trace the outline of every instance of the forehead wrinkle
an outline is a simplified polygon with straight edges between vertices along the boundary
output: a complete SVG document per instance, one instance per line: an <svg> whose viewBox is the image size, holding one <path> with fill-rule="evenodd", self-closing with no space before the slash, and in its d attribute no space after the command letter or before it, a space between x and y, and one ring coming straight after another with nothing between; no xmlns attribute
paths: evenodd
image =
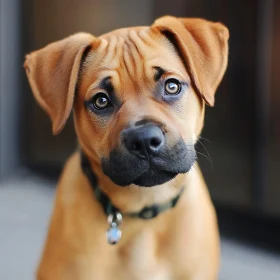
<svg viewBox="0 0 280 280"><path fill-rule="evenodd" d="M133 36L137 34L135 33L137 32L133 31L131 32L130 33L129 40L130 44L133 49L131 50L131 54L136 72L136 76L139 80L143 77L140 75L144 73L144 69L145 53L143 49L142 50L139 44L139 39L137 36Z"/></svg>
<svg viewBox="0 0 280 280"><path fill-rule="evenodd" d="M119 67L119 61L120 53L122 52L122 48L119 48L114 40L112 44L110 44L107 40L103 39L102 38L100 46L97 48L92 50L92 51L87 57L83 65L83 72L87 72L85 70L89 68L91 69L91 74L94 72L113 71L116 69L115 68Z"/></svg>
<svg viewBox="0 0 280 280"><path fill-rule="evenodd" d="M132 81L134 76L137 76L136 70L136 65L134 55L132 49L131 50L127 42L125 42L123 49L123 55L122 59L124 67L124 68L126 71L128 77L129 77Z"/></svg>
<svg viewBox="0 0 280 280"><path fill-rule="evenodd" d="M101 64L101 63L105 58L106 54L107 56L109 46L109 42L105 40L101 40L101 42L100 47L95 50L96 58L97 59L98 57L98 61L96 60L96 61L95 61L97 65ZM99 55L96 54L98 53Z"/></svg>
<svg viewBox="0 0 280 280"><path fill-rule="evenodd" d="M125 44L125 39L123 37L119 37L118 40L118 47L116 49L116 59L119 60L120 60L121 57L123 52L124 42Z"/></svg>
<svg viewBox="0 0 280 280"><path fill-rule="evenodd" d="M138 36L138 43L141 48L146 48L148 46L150 48L157 48L157 43L154 37L150 36L152 35L152 33L146 30L142 30L137 34Z"/></svg>
<svg viewBox="0 0 280 280"><path fill-rule="evenodd" d="M141 42L141 40L137 34L135 30L131 30L128 34L128 36L127 40L129 44L130 45L134 48L136 53L138 54L140 58L143 58L143 51L144 53L143 49L140 44Z"/></svg>
<svg viewBox="0 0 280 280"><path fill-rule="evenodd" d="M139 59L140 63L136 63L136 67L140 74L142 74L145 72L146 66L146 61L148 58L147 54L148 54L150 50L150 46L145 43L139 36L140 31L138 33L134 30L130 32L129 37L133 43L139 55ZM142 77L140 75L138 76L145 79L146 78L148 78L146 76Z"/></svg>
<svg viewBox="0 0 280 280"><path fill-rule="evenodd" d="M143 53L145 53L147 49L148 48L146 47L151 48L152 44L150 43L151 42L147 43L148 41L147 39L143 40L144 36L143 35L141 36L139 35L143 32L137 32L133 30L129 33L129 38L134 44L138 51L142 56L143 58Z"/></svg>
<svg viewBox="0 0 280 280"><path fill-rule="evenodd" d="M147 45L147 43L142 40L139 36L140 32L136 32L136 30L130 30L126 39L126 44L127 46L125 50L130 54L124 53L124 58L127 66L132 66L129 70L130 74L134 75L130 75L133 80L137 79L136 83L138 88L142 88L147 86L146 83L149 78L146 74L152 69L147 69L146 65L146 61L149 57L151 50L151 45L155 46L155 43ZM131 62L135 63L133 66ZM154 49L151 51L156 51Z"/></svg>
<svg viewBox="0 0 280 280"><path fill-rule="evenodd" d="M159 45L158 41L159 37L151 36L154 34L150 32L150 29L142 29L137 32L134 30L130 33L130 37L133 41L139 52L142 55L143 59L141 60L142 64L142 69L141 73L148 73L151 71L154 75L154 67L157 66L162 66L160 62L159 65L151 63L152 59L163 60L162 58L166 59L166 57L165 53L162 53L162 49L161 45ZM149 76L148 78L146 74L143 78L149 81Z"/></svg>
<svg viewBox="0 0 280 280"><path fill-rule="evenodd" d="M113 61L114 61L115 56L118 48L117 47L117 38L116 36L112 36L111 38L110 36L110 41L106 41L108 42L107 48L104 52L105 55L104 56L102 60L102 63L111 65L109 64Z"/></svg>

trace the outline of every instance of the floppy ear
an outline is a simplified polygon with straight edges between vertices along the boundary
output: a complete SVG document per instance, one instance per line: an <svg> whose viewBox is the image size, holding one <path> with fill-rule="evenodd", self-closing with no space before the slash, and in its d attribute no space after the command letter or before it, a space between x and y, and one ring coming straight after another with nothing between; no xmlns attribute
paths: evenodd
<svg viewBox="0 0 280 280"><path fill-rule="evenodd" d="M58 134L63 128L71 112L74 100L75 89L79 74L80 66L83 55L90 50L91 44L94 38L92 35L84 33L78 33L67 38L48 45L46 47L27 55L24 65L33 93L37 101L50 117L52 121L52 126L53 134Z"/></svg>
<svg viewBox="0 0 280 280"><path fill-rule="evenodd" d="M167 37L170 42L174 45L176 50L181 57L189 73L193 85L195 89L210 106L214 106L214 94L226 70L228 58L228 43L229 33L227 28L220 23L216 23L196 18L177 18L169 16L165 16L156 20L152 26L152 28L158 30Z"/></svg>

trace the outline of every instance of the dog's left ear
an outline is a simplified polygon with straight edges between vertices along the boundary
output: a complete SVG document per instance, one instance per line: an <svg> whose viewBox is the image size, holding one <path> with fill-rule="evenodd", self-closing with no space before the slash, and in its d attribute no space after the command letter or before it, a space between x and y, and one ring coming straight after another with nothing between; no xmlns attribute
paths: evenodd
<svg viewBox="0 0 280 280"><path fill-rule="evenodd" d="M228 58L228 44L229 32L227 28L220 23L216 23L201 19L195 18L177 18L169 16L165 16L156 20L152 27L152 29L159 31L171 42L182 59L188 71L193 85L195 89L210 106L214 106L214 94L226 70Z"/></svg>
<svg viewBox="0 0 280 280"><path fill-rule="evenodd" d="M47 113L51 119L52 123L53 134L58 134L63 128L71 112L74 100L75 91L82 59L84 54L89 50L94 39L92 35L85 33L78 33L69 37L46 46L46 47L27 55L24 65L33 93L36 99L41 106Z"/></svg>

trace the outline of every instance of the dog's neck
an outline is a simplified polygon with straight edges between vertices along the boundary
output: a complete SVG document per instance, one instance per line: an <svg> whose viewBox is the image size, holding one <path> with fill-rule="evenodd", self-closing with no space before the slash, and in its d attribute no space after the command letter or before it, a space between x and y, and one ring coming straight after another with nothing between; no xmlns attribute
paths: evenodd
<svg viewBox="0 0 280 280"><path fill-rule="evenodd" d="M97 178L98 186L103 192L107 194L113 205L119 209L123 212L135 212L140 211L143 207L148 206L155 204L160 204L168 201L178 195L181 189L187 185L188 185L191 178L190 174L184 174L178 175L172 180L164 184L158 186L150 187L141 187L134 185L130 185L125 187L121 187L113 183L108 177L104 175L102 168L96 161L90 160L91 167Z"/></svg>

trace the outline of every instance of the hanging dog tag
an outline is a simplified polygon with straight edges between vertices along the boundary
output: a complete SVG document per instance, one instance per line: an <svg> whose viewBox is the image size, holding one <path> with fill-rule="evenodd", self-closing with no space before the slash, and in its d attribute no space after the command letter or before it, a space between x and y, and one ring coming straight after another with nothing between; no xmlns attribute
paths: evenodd
<svg viewBox="0 0 280 280"><path fill-rule="evenodd" d="M122 233L120 229L119 229L115 223L112 223L111 227L107 230L107 239L108 243L112 245L116 244L120 241Z"/></svg>
<svg viewBox="0 0 280 280"><path fill-rule="evenodd" d="M108 243L112 245L116 244L120 241L122 233L120 229L117 227L121 224L122 220L122 216L121 213L117 212L116 213L110 214L108 217L108 222L110 226L108 230L107 231L107 239Z"/></svg>

